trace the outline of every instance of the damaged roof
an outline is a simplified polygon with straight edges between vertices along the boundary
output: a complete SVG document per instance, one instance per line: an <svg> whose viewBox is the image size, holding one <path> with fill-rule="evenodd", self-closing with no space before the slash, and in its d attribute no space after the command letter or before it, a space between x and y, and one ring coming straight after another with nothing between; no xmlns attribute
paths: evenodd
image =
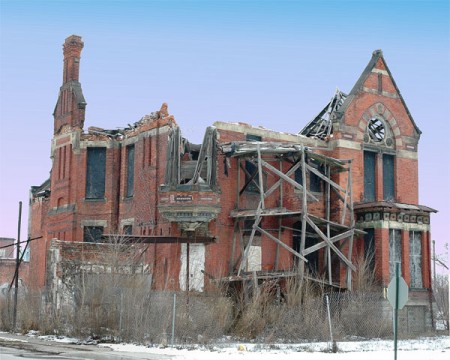
<svg viewBox="0 0 450 360"><path fill-rule="evenodd" d="M323 140L332 134L332 120L341 118L341 117L355 97L355 96L363 91L363 86L368 77L372 73L372 69L376 66L377 62L381 59L388 75L393 84L401 102L413 125L416 131L419 135L422 133L415 122L388 67L384 59L382 50L375 50L368 64L358 79L348 95L342 92L337 89L331 100L318 115L309 122L298 134L318 138Z"/></svg>

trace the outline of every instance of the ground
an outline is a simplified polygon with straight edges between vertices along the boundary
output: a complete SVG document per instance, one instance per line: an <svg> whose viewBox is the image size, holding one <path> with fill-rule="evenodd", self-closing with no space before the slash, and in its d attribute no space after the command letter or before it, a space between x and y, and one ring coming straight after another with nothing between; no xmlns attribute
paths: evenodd
<svg viewBox="0 0 450 360"><path fill-rule="evenodd" d="M217 360L227 359L260 360L278 359L289 360L299 359L316 360L350 360L355 359L373 360L385 359L393 357L393 340L375 340L366 341L356 340L337 343L338 353L328 352L330 348L330 343L276 344L253 344L232 342L229 338L212 345L205 346L189 345L162 348L158 347L139 346L130 344L115 344L87 342L69 338L52 336L39 336L34 333L23 335L0 333L0 359L5 360L21 358L34 359L159 359L207 360L213 358ZM398 359L442 360L450 358L450 336L441 336L406 340L399 340L398 345Z"/></svg>

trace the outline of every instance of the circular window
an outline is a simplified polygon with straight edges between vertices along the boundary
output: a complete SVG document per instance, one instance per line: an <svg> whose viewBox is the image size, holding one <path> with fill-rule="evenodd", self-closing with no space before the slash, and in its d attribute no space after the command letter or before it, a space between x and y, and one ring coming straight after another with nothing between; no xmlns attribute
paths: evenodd
<svg viewBox="0 0 450 360"><path fill-rule="evenodd" d="M368 126L368 136L369 134L371 140L375 142L380 142L384 140L385 136L385 127L382 121L376 118L373 118L369 121Z"/></svg>

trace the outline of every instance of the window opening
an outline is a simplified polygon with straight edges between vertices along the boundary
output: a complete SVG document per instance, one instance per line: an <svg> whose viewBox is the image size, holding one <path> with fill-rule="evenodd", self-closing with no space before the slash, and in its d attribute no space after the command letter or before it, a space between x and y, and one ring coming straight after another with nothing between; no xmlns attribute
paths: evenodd
<svg viewBox="0 0 450 360"><path fill-rule="evenodd" d="M321 178L314 173L310 171L310 191L313 192L321 192L322 190L322 185L321 187L322 182ZM315 161L311 159L308 164L313 167L322 173L323 173L323 168Z"/></svg>
<svg viewBox="0 0 450 360"><path fill-rule="evenodd" d="M374 229L372 228L368 228L363 230L367 233L364 236L364 257L366 261L368 261L369 268L372 272L375 268L375 248Z"/></svg>
<svg viewBox="0 0 450 360"><path fill-rule="evenodd" d="M422 255L421 232L415 231L410 231L409 235L410 245L410 262L411 288L423 288L422 273Z"/></svg>
<svg viewBox="0 0 450 360"><path fill-rule="evenodd" d="M103 199L105 192L105 181L106 159L106 147L88 147L87 150L87 159L86 182L86 199Z"/></svg>
<svg viewBox="0 0 450 360"><path fill-rule="evenodd" d="M317 274L319 267L319 251L315 251L305 256L308 261L307 266L308 271L312 274ZM301 237L302 222L298 221L293 226L294 229L293 234L293 249L300 253ZM317 244L318 240L316 236L314 236L314 231L311 226L307 224L307 230L305 240L305 249L306 249ZM296 264L301 260L294 256L294 260Z"/></svg>
<svg viewBox="0 0 450 360"><path fill-rule="evenodd" d="M368 125L368 133L371 140L375 142L380 142L384 140L385 136L385 127L383 123L380 119L376 118L373 118L369 120Z"/></svg>
<svg viewBox="0 0 450 360"><path fill-rule="evenodd" d="M376 155L374 152L364 151L364 201L375 201L375 175Z"/></svg>
<svg viewBox="0 0 450 360"><path fill-rule="evenodd" d="M258 167L252 162L250 161L246 161L245 164L245 168L247 172L245 175L245 178L246 184L252 177L253 179L247 186L245 190L249 192L259 192L258 186L260 186L259 181L258 171ZM263 137L257 135L247 134L246 137L246 141L261 141Z"/></svg>
<svg viewBox="0 0 450 360"><path fill-rule="evenodd" d="M401 262L401 256L402 258L401 249L401 230L397 229L390 229L389 232L389 262L390 278L392 279L395 275L395 264L398 262L402 263Z"/></svg>
<svg viewBox="0 0 450 360"><path fill-rule="evenodd" d="M394 155L383 154L383 196L384 200L394 200L395 196L394 191L395 184L394 173Z"/></svg>
<svg viewBox="0 0 450 360"><path fill-rule="evenodd" d="M123 228L123 234L126 235L132 235L132 225L124 225Z"/></svg>
<svg viewBox="0 0 450 360"><path fill-rule="evenodd" d="M127 149L127 171L126 192L126 197L132 197L134 194L134 159L135 149L134 145L128 145L126 149Z"/></svg>
<svg viewBox="0 0 450 360"><path fill-rule="evenodd" d="M83 241L85 242L98 243L102 242L103 228L102 226L85 226L84 228Z"/></svg>

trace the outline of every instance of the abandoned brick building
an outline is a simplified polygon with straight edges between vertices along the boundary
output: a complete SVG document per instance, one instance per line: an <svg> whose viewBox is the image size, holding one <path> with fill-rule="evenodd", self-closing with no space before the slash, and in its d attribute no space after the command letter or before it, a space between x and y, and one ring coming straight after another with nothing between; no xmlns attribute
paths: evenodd
<svg viewBox="0 0 450 360"><path fill-rule="evenodd" d="M297 134L287 134L245 124L217 122L206 129L203 144L193 144L183 137L174 117L169 114L167 105L123 129L109 130L92 127L84 129L86 103L79 80L80 55L84 44L79 36L71 35L63 45L64 60L63 81L54 112L54 132L51 148L52 169L50 179L31 189L30 238L42 238L31 242L30 283L38 287L51 286L49 278L58 276L58 264L66 259L78 259L91 251L101 251L103 244L117 234L142 247L142 270L151 275L151 286L155 289L189 289L197 291L209 290L217 280L236 282L254 278L261 279L288 277L300 272L336 288L351 289L358 257L367 257L379 283L385 288L393 275L395 262L401 262L401 273L410 287L409 312L429 324L431 295L430 256L430 213L436 210L418 204L418 144L421 132L412 117L399 91L380 50L376 51L349 94L337 90L322 111Z"/></svg>

